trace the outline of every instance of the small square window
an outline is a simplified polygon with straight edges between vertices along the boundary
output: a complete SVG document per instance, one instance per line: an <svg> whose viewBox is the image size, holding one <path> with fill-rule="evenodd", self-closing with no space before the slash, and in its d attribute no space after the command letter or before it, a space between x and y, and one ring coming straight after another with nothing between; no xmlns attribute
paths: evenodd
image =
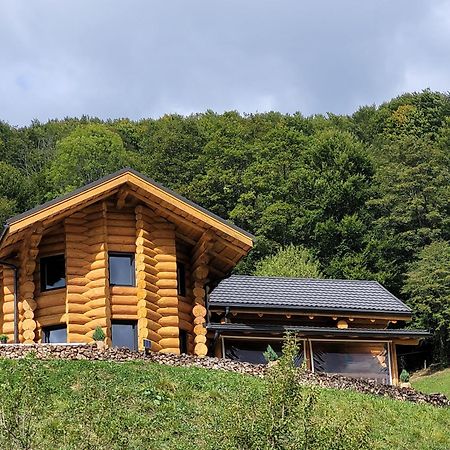
<svg viewBox="0 0 450 450"><path fill-rule="evenodd" d="M177 262L177 290L178 295L182 296L186 296L186 271L185 266L183 263Z"/></svg>
<svg viewBox="0 0 450 450"><path fill-rule="evenodd" d="M109 281L111 286L135 286L135 277L134 258L134 254L122 253L109 253Z"/></svg>
<svg viewBox="0 0 450 450"><path fill-rule="evenodd" d="M137 321L112 321L112 345L115 347L122 347L128 348L132 350L138 350L137 339Z"/></svg>
<svg viewBox="0 0 450 450"><path fill-rule="evenodd" d="M50 327L43 328L42 333L42 343L49 343L58 344L67 342L67 326L52 326Z"/></svg>
<svg viewBox="0 0 450 450"><path fill-rule="evenodd" d="M41 287L41 291L46 291L66 287L65 270L65 260L64 255L56 255L54 256L46 257L40 259L40 267Z"/></svg>

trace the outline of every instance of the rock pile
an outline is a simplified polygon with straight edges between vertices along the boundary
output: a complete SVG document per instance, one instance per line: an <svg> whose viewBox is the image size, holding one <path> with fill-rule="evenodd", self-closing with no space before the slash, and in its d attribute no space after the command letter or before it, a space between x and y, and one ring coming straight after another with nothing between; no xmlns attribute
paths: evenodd
<svg viewBox="0 0 450 450"><path fill-rule="evenodd" d="M187 367L195 367L228 371L255 376L263 377L267 370L267 366L211 357L200 357L153 352L147 353L133 351L126 348L111 348L104 350L98 349L96 345L84 344L31 344L29 345L0 345L0 358L19 359L31 354L38 359L96 360L123 362L137 360L143 360L170 366ZM354 390L358 392L418 403L424 403L442 407L450 407L450 401L444 394L423 394L411 388L401 388L380 384L373 380L357 379L336 375L306 372L301 371L298 378L300 383L328 388L347 389Z"/></svg>

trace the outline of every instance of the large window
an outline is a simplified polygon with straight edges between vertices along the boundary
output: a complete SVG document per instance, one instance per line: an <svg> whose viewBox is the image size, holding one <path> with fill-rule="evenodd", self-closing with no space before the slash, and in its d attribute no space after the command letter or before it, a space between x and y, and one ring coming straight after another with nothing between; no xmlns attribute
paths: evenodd
<svg viewBox="0 0 450 450"><path fill-rule="evenodd" d="M42 342L47 343L58 344L67 342L67 326L56 326L46 327L42 329Z"/></svg>
<svg viewBox="0 0 450 450"><path fill-rule="evenodd" d="M65 260L64 255L57 255L55 256L46 257L40 259L40 271L41 291L46 291L61 288L66 286L65 271Z"/></svg>
<svg viewBox="0 0 450 450"><path fill-rule="evenodd" d="M138 350L137 339L137 321L112 321L112 345L115 347L123 347L128 348L132 350Z"/></svg>
<svg viewBox="0 0 450 450"><path fill-rule="evenodd" d="M354 342L342 341L338 342L322 341L312 341L313 365L313 370L319 372L324 372L358 378L367 378L374 379L385 384L390 384L390 373L388 348L387 343L367 342Z"/></svg>
<svg viewBox="0 0 450 450"><path fill-rule="evenodd" d="M225 337L223 342L224 344L224 349L225 357L229 359L257 364L266 364L267 362L264 356L269 344L275 352L280 356L282 352L282 340L262 339L250 339L228 338ZM301 351L295 361L295 365L299 367L302 365L304 359L303 348L303 343L300 343Z"/></svg>
<svg viewBox="0 0 450 450"><path fill-rule="evenodd" d="M135 277L134 258L134 254L126 253L109 253L109 281L111 286L135 286Z"/></svg>

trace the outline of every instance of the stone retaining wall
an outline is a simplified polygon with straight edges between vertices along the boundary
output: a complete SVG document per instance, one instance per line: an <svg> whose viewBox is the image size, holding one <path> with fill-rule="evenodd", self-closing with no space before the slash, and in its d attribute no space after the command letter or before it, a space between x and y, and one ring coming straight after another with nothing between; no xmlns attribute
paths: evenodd
<svg viewBox="0 0 450 450"><path fill-rule="evenodd" d="M184 367L196 367L219 370L223 370L260 377L264 376L267 370L267 366L210 357L200 357L151 352L147 354L140 352L135 352L125 348L111 348L104 350L98 349L96 345L84 344L63 344L59 345L45 344L32 344L28 345L0 345L0 358L15 359L21 359L30 353L39 359L93 360L114 361L120 362L138 360L148 361L166 365ZM307 372L299 372L299 382L329 388L346 389L355 390L359 392L405 401L430 404L435 406L450 407L450 401L444 394L423 394L411 388L399 388L395 386L382 385L372 380L358 380L341 376Z"/></svg>

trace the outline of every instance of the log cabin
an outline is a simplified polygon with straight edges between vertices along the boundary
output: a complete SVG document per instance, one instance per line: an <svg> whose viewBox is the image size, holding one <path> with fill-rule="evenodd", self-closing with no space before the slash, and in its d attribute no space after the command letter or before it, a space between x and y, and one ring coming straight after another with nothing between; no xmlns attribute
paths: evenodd
<svg viewBox="0 0 450 450"><path fill-rule="evenodd" d="M302 357L312 370L353 374L357 376L374 376L374 367L378 370L377 379L386 383L397 382L396 344L416 344L428 333L396 329L395 325L411 319L411 311L402 302L375 283L229 276L236 265L253 248L254 236L137 172L127 168L12 218L7 221L0 240L0 334L6 335L9 343L90 343L98 326L104 330L107 345L171 353L186 353L200 356L211 355L260 362L263 351L270 343L278 352L284 331L294 331L303 341Z"/></svg>

